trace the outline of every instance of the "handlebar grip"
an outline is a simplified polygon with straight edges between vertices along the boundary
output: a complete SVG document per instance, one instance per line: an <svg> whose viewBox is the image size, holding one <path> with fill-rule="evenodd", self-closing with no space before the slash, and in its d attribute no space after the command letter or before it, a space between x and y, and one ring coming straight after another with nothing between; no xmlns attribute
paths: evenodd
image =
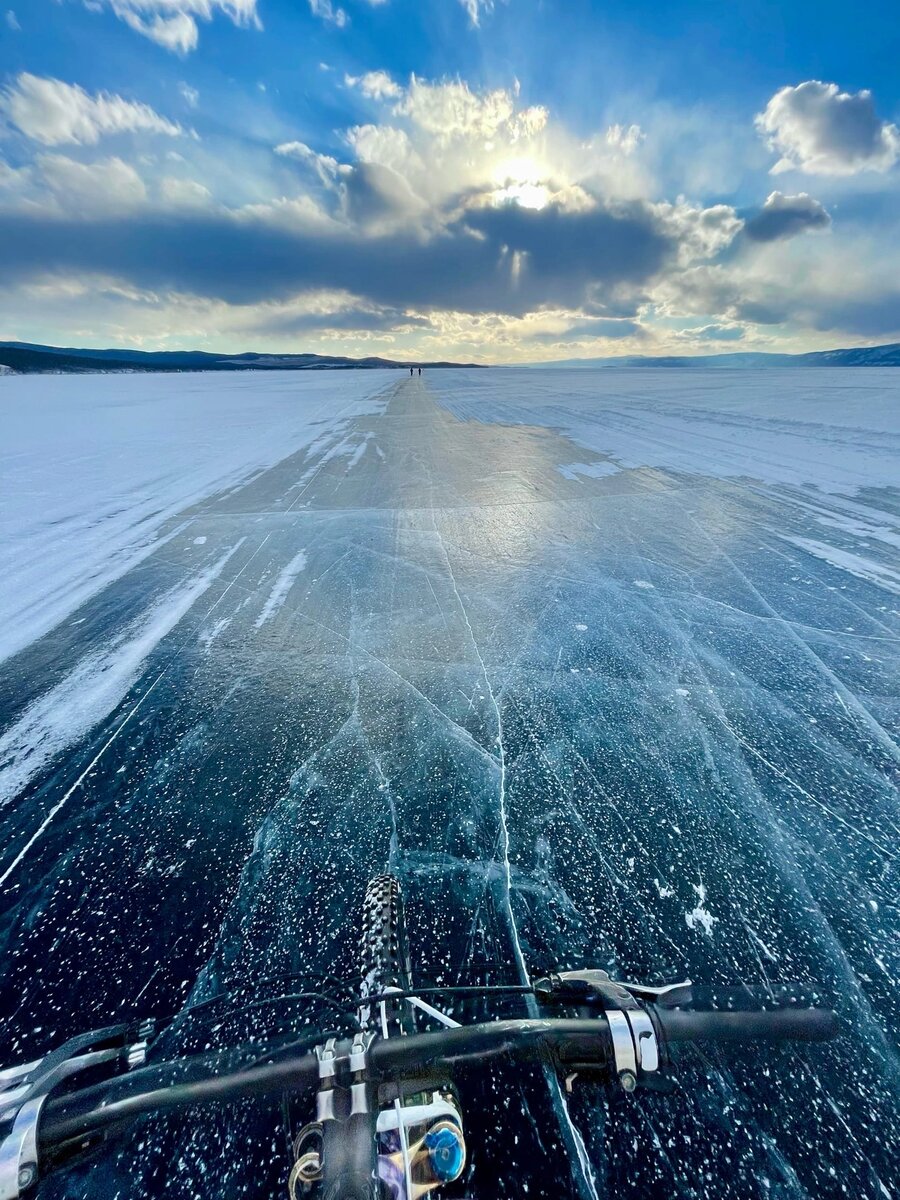
<svg viewBox="0 0 900 1200"><path fill-rule="evenodd" d="M796 1040L814 1042L830 1040L838 1034L840 1026L835 1012L820 1008L785 1008L767 1011L750 1012L718 1011L690 1011L657 1007L655 1013L665 1039L670 1042L701 1040L734 1041L761 1039L773 1041L784 1040Z"/></svg>

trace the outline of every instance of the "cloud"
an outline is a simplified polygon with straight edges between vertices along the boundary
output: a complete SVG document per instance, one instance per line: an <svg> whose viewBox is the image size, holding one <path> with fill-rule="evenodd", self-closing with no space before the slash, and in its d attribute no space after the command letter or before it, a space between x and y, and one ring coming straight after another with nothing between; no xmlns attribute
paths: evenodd
<svg viewBox="0 0 900 1200"><path fill-rule="evenodd" d="M220 12L240 27L262 28L257 12L257 0L84 0L85 5L93 9L105 6L133 30L171 51L183 55L195 49L199 39L198 19L209 21Z"/></svg>
<svg viewBox="0 0 900 1200"><path fill-rule="evenodd" d="M745 234L751 241L768 242L791 237L808 230L827 229L831 224L831 217L822 204L807 194L786 195L774 190L767 198L761 210L745 223Z"/></svg>
<svg viewBox="0 0 900 1200"><path fill-rule="evenodd" d="M396 83L386 71L381 70L367 72L360 76L345 75L346 86L357 87L366 97L378 100L401 97L403 89Z"/></svg>
<svg viewBox="0 0 900 1200"><path fill-rule="evenodd" d="M574 342L586 342L598 339L618 340L628 338L639 340L646 336L646 331L640 323L630 319L584 318L567 325L561 332L553 331L544 331L533 334L532 339L541 343L562 344Z"/></svg>
<svg viewBox="0 0 900 1200"><path fill-rule="evenodd" d="M145 185L133 167L117 157L106 158L90 164L81 163L61 155L49 154L38 156L37 163L45 183L64 209L74 208L83 213L117 213L140 206L146 199Z"/></svg>
<svg viewBox="0 0 900 1200"><path fill-rule="evenodd" d="M10 30L16 32L21 30L21 26L14 10L8 10L5 15L5 23Z"/></svg>
<svg viewBox="0 0 900 1200"><path fill-rule="evenodd" d="M199 101L199 91L188 84L184 82L179 82L178 89L180 94L190 108L197 108Z"/></svg>
<svg viewBox="0 0 900 1200"><path fill-rule="evenodd" d="M515 96L505 89L496 89L480 94L473 92L464 81L430 83L412 76L408 87L401 92L401 99L394 109L395 114L409 117L420 129L443 141L455 138L473 138L490 139L501 133L514 143L521 138L533 137L544 129L548 120L548 112L542 105L517 110Z"/></svg>
<svg viewBox="0 0 900 1200"><path fill-rule="evenodd" d="M344 210L350 221L362 228L372 230L400 221L407 222L416 220L424 211L426 205L412 190L405 178L390 168L378 163L361 163L348 167L342 167L339 173L339 185L344 201Z"/></svg>
<svg viewBox="0 0 900 1200"><path fill-rule="evenodd" d="M138 131L177 137L183 132L180 126L162 117L147 105L127 100L120 96L105 92L91 95L79 86L65 83L59 80L21 73L12 85L0 92L0 111L21 133L45 146L69 144L94 145L103 136Z"/></svg>
<svg viewBox="0 0 900 1200"><path fill-rule="evenodd" d="M324 288L341 289L377 306L523 314L551 303L573 309L598 297L639 290L676 260L679 250L671 228L651 206L638 204L610 207L598 203L592 212L567 212L552 205L538 212L512 206L467 211L426 238L409 222L396 222L387 233L372 234L351 225L319 223L302 206L285 203L230 211L214 205L172 212L142 208L139 220L125 215L99 222L30 209L0 212L0 272L10 281L56 270L73 274L83 270L117 277L142 290L174 291L241 304L259 303Z"/></svg>
<svg viewBox="0 0 900 1200"><path fill-rule="evenodd" d="M851 175L864 170L887 171L900 157L900 131L897 126L883 121L877 115L870 90L853 93L840 92L836 84L811 80L794 87L784 87L772 96L765 110L755 118L757 129L766 139L771 150L781 156L772 169L773 174L795 169L812 174L831 175Z"/></svg>
<svg viewBox="0 0 900 1200"><path fill-rule="evenodd" d="M608 145L618 150L625 156L631 155L646 135L638 124L632 124L626 127L615 123L606 130L606 141Z"/></svg>
<svg viewBox="0 0 900 1200"><path fill-rule="evenodd" d="M748 331L744 325L712 323L705 326L689 328L679 331L674 335L677 340L692 342L698 341L729 342L744 340Z"/></svg>
<svg viewBox="0 0 900 1200"><path fill-rule="evenodd" d="M344 9L332 3L332 0L309 0L310 9L313 14L326 22L334 25L339 28L343 28L349 24L349 18Z"/></svg>
<svg viewBox="0 0 900 1200"><path fill-rule="evenodd" d="M480 24L480 20L482 13L490 13L493 9L494 5L493 0L458 0L468 15L471 25L477 28Z"/></svg>
<svg viewBox="0 0 900 1200"><path fill-rule="evenodd" d="M293 306L273 306L264 308L257 319L248 327L248 331L279 336L313 332L390 332L431 328L431 321L426 317L395 308L373 308L364 306L355 298L325 296L324 300L326 307L320 311L298 309Z"/></svg>

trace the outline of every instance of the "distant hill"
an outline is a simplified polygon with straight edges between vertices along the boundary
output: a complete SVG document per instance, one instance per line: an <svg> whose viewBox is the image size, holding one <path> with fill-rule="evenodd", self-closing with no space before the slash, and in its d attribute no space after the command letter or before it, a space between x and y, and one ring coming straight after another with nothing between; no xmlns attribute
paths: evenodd
<svg viewBox="0 0 900 1200"><path fill-rule="evenodd" d="M631 356L569 359L526 364L532 367L596 367L600 366L633 367L692 367L717 368L839 366L900 366L900 342L881 346L847 349L837 349L799 354L755 352L737 352L707 355L681 356Z"/></svg>
<svg viewBox="0 0 900 1200"><path fill-rule="evenodd" d="M272 354L248 353L228 355L197 351L152 352L134 350L61 348L18 342L0 342L0 366L17 373L106 373L264 370L384 369L418 366L433 368L465 366L474 367L481 364L442 362L404 362L375 357L357 359L341 356L327 356L312 354Z"/></svg>

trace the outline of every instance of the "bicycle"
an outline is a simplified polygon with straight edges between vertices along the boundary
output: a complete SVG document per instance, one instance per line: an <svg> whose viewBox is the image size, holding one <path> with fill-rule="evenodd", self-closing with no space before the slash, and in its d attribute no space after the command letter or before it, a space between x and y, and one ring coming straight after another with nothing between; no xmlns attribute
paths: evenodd
<svg viewBox="0 0 900 1200"><path fill-rule="evenodd" d="M674 1046L695 1041L795 1040L824 1041L838 1034L837 1018L830 1009L814 1007L788 988L762 998L745 988L714 1000L688 982L659 987L616 981L600 969L552 973L526 985L414 987L399 880L383 874L368 882L363 909L359 980L352 999L327 990L288 996L291 1001L323 1002L336 1028L298 1039L295 1029L224 1050L186 1055L152 1064L149 1054L167 1023L150 1019L106 1027L76 1036L38 1060L0 1071L0 1200L26 1200L51 1173L63 1170L129 1130L141 1116L251 1097L288 1097L290 1113L305 1112L306 1119L291 1139L290 1200L416 1200L462 1183L468 1169L463 1108L457 1077L465 1069L501 1060L539 1063L569 1091L582 1079L631 1093L639 1087L663 1089L671 1073ZM492 1011L499 1002L528 1003L529 1015L498 1020ZM456 1018L474 1013L479 1019L469 1023Z"/></svg>

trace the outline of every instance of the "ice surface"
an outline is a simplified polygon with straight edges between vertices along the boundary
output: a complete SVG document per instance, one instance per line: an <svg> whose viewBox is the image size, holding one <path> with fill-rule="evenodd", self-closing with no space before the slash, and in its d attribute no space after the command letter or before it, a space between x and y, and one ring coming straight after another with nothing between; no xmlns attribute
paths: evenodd
<svg viewBox="0 0 900 1200"><path fill-rule="evenodd" d="M447 370L433 381L441 402L462 419L541 425L559 429L579 444L604 455L605 468L650 466L720 477L741 477L773 483L810 484L825 491L851 493L860 488L897 485L900 456L900 413L897 384L892 369L729 370L608 368L604 369L513 369L481 373ZM562 471L588 472L585 463L560 467Z"/></svg>
<svg viewBox="0 0 900 1200"><path fill-rule="evenodd" d="M476 1197L682 1196L691 1200L874 1200L898 1193L900 958L897 911L900 611L895 590L900 502L887 457L896 436L896 374L840 371L751 373L478 371L389 378L386 394L285 444L269 466L158 520L153 548L0 670L0 726L9 799L0 810L0 1061L32 1055L85 1026L227 994L256 999L274 976L297 990L324 974L354 977L358 911L367 877L388 867L404 882L417 979L516 981L550 969L591 965L649 983L691 978L701 985L816 983L840 1011L845 1034L829 1047L754 1048L685 1060L676 1093L609 1101L587 1085L567 1099L538 1072L499 1070L464 1083ZM65 1197L284 1197L288 1165L277 1112L243 1108L142 1129L139 1141L50 1189ZM199 1046L259 1029L234 1013L209 1024L182 1010L167 1044ZM252 394L255 424L284 421L284 396ZM216 480L250 461L223 440ZM296 1025L325 1021L321 1011L298 1007Z"/></svg>
<svg viewBox="0 0 900 1200"><path fill-rule="evenodd" d="M371 400L391 377L389 372L348 371L300 374L296 372L55 376L18 376L4 379L0 393L0 570L4 583L0 598L0 660L52 628L91 595L135 565L157 545L161 525L175 513L215 491L222 490L311 443L325 424L378 410Z"/></svg>

